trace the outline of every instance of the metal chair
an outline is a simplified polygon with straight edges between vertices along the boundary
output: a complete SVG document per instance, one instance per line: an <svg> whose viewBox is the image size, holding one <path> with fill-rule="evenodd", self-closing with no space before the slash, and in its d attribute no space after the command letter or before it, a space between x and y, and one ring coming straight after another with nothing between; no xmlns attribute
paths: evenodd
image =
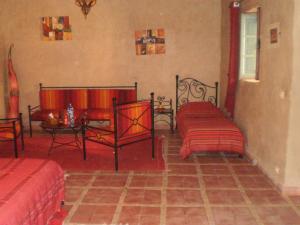
<svg viewBox="0 0 300 225"><path fill-rule="evenodd" d="M123 104L118 104L116 98L113 98L113 121L111 121L110 125L106 127L93 126L89 125L84 121L82 123L82 133L83 155L84 160L86 160L86 141L90 141L105 145L113 148L114 152L115 170L118 171L118 150L122 147L126 145L131 144L149 139L151 139L152 149L152 158L155 158L154 147L155 149L154 138L154 95L155 94L151 93L151 100L144 100Z"/></svg>
<svg viewBox="0 0 300 225"><path fill-rule="evenodd" d="M13 142L15 158L18 158L18 138L22 139L21 140L22 152L24 152L24 139L23 130L22 113L20 113L18 118L0 118L0 142Z"/></svg>

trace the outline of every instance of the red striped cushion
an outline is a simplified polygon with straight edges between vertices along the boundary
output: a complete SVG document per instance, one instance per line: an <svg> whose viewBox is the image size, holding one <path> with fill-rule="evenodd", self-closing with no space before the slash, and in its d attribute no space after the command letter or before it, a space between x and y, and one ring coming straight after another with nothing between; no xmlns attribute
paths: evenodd
<svg viewBox="0 0 300 225"><path fill-rule="evenodd" d="M92 90L88 90L88 105L89 109L105 109L112 108L113 102L112 104L112 100L115 96L118 100L118 90L100 89L90 89Z"/></svg>
<svg viewBox="0 0 300 225"><path fill-rule="evenodd" d="M67 96L66 90L41 90L40 93L40 106L42 110L61 110L65 108L67 103L66 100L66 94Z"/></svg>
<svg viewBox="0 0 300 225"><path fill-rule="evenodd" d="M227 119L223 117L217 118L186 118L178 124L178 128L181 135L183 139L183 144L180 150L180 155L184 158L188 156L194 152L221 151L232 152L236 152L242 154L244 150L244 139L243 135L239 129L234 123Z"/></svg>
<svg viewBox="0 0 300 225"><path fill-rule="evenodd" d="M137 95L136 90L119 90L119 103L123 103L136 102L137 100Z"/></svg>
<svg viewBox="0 0 300 225"><path fill-rule="evenodd" d="M108 109L113 107L113 104L112 99L115 97L117 99L117 103L125 103L132 102L137 100L137 97L136 90L118 89L90 89L88 92L88 108L91 109Z"/></svg>
<svg viewBox="0 0 300 225"><path fill-rule="evenodd" d="M71 103L74 109L79 110L87 110L88 108L88 90L86 89L75 89L73 90L68 90L68 93L67 104Z"/></svg>
<svg viewBox="0 0 300 225"><path fill-rule="evenodd" d="M0 123L0 140L12 139L14 138L13 127L12 129L13 124L12 122L8 122L6 123ZM18 122L16 122L16 132L17 136L19 135L20 131L20 123ZM3 128L5 127L12 127L10 128Z"/></svg>

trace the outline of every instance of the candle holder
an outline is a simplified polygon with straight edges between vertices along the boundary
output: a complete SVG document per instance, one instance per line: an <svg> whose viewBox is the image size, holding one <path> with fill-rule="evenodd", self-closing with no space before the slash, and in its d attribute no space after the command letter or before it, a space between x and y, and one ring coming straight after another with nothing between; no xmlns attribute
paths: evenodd
<svg viewBox="0 0 300 225"><path fill-rule="evenodd" d="M92 7L96 4L96 0L76 0L75 3L77 6L81 7L82 12L84 15L86 20L88 14L90 11L91 7Z"/></svg>
<svg viewBox="0 0 300 225"><path fill-rule="evenodd" d="M163 101L164 103L165 97L166 96L158 96L157 98L158 104L157 108L159 109L157 110L163 110L164 108Z"/></svg>

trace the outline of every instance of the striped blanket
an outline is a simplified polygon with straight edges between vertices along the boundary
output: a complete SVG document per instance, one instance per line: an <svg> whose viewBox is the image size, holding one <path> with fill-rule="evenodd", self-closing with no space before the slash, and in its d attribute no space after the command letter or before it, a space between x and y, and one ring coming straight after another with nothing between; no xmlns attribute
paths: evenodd
<svg viewBox="0 0 300 225"><path fill-rule="evenodd" d="M32 159L22 159L0 158L0 185L1 189L0 194L0 225L45 225L50 221L55 213L61 211L61 203L64 198L64 173L58 164L50 160Z"/></svg>
<svg viewBox="0 0 300 225"><path fill-rule="evenodd" d="M188 103L181 108L177 114L176 119L179 132L183 140L183 144L180 150L180 155L184 158L195 152L234 152L239 154L243 154L244 148L244 138L239 128L230 120L224 116L222 112L210 103L204 102Z"/></svg>

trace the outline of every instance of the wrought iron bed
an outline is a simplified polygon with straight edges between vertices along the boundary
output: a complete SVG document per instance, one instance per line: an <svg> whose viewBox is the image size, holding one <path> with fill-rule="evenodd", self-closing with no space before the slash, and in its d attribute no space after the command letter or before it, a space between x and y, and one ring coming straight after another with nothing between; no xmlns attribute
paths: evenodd
<svg viewBox="0 0 300 225"><path fill-rule="evenodd" d="M218 82L215 82L215 86L208 85L193 78L187 78L179 79L179 74L176 77L176 127L183 140L183 143L180 150L180 154L183 159L194 153L205 152L230 152L237 153L242 157L244 150L244 138L242 133L232 120L228 119L218 107Z"/></svg>
<svg viewBox="0 0 300 225"><path fill-rule="evenodd" d="M197 80L193 78L187 78L179 79L179 75L176 75L176 112L179 110L180 106L186 103L194 101L209 101L215 105L216 106L218 106L218 91L219 83L217 82L216 81L214 86L208 85Z"/></svg>

